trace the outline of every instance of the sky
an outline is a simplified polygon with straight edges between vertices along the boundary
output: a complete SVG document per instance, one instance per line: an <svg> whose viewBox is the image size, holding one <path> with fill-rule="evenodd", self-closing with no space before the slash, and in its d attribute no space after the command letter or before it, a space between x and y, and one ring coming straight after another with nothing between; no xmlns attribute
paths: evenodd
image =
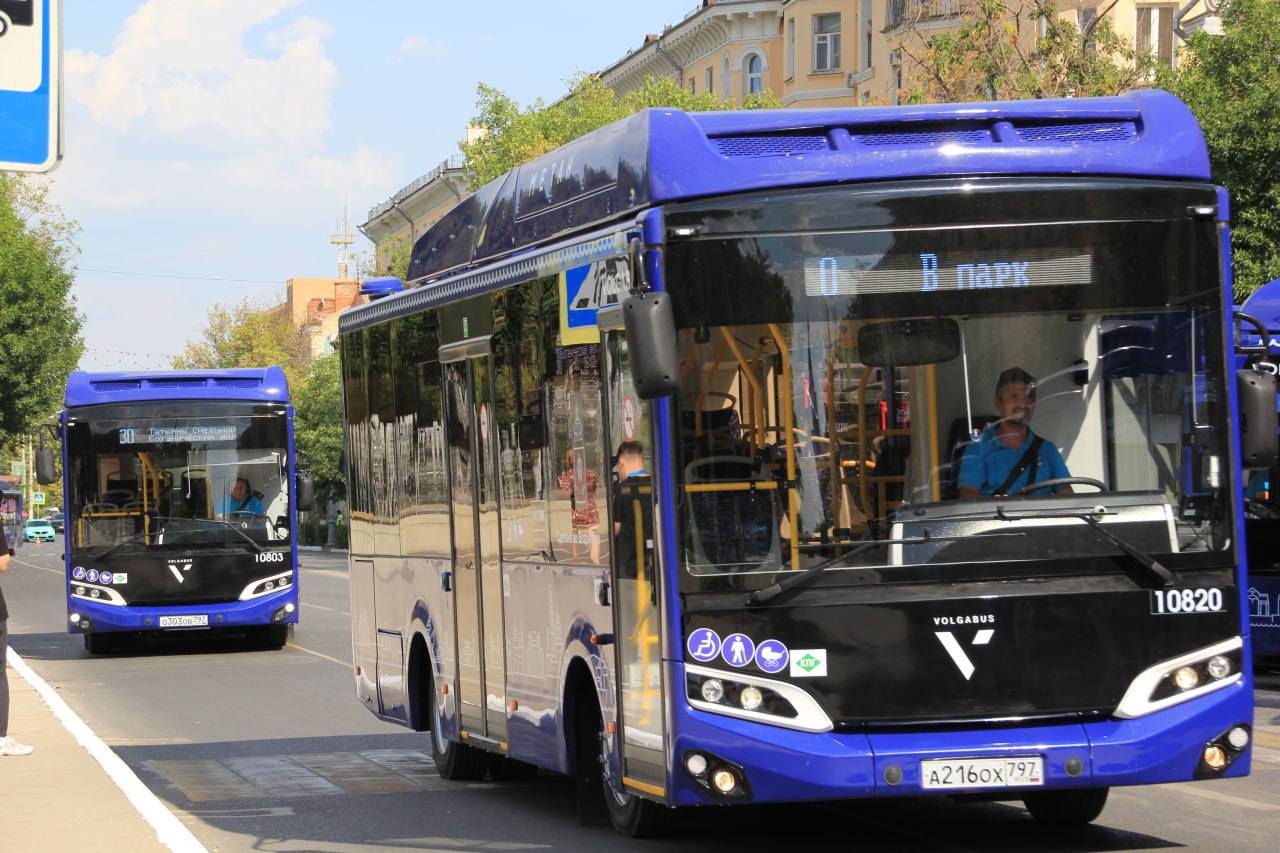
<svg viewBox="0 0 1280 853"><path fill-rule="evenodd" d="M576 72L602 70L699 6L699 0L648 0L644 3L498 0L482 4L420 0L63 0L64 160L50 175L52 201L81 226L74 297L84 318L82 370L163 369L205 330L211 307L283 303L287 278L338 276L339 249L331 243L349 210L352 252L371 255L373 246L357 229L373 207L454 154L476 109L477 84L490 85L523 104L558 99Z"/></svg>

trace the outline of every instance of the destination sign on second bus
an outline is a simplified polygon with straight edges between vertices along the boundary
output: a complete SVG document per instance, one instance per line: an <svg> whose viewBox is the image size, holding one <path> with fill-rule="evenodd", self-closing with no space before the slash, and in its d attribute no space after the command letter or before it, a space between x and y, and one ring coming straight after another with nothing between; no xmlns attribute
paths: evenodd
<svg viewBox="0 0 1280 853"><path fill-rule="evenodd" d="M1092 283L1092 258L1090 253L1076 250L1072 254L1050 255L1042 252L1013 254L1001 257L972 257L925 252L914 255L854 255L806 258L804 265L805 295L817 296L867 295L881 293L907 293L1088 285Z"/></svg>
<svg viewBox="0 0 1280 853"><path fill-rule="evenodd" d="M166 427L147 426L139 427L127 427L119 429L119 443L123 445L140 444L235 442L241 432L237 427L229 425L210 425Z"/></svg>

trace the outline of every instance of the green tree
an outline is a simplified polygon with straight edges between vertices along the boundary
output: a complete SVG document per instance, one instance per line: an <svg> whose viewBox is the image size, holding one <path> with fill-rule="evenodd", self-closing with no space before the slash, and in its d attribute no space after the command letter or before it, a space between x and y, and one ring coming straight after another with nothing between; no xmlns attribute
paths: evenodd
<svg viewBox="0 0 1280 853"><path fill-rule="evenodd" d="M732 99L722 101L709 92L693 95L669 78L648 78L640 89L620 96L593 75L582 74L570 81L571 93L549 106L539 99L526 108L498 90L483 84L478 87L478 116L471 122L486 132L472 142L461 144L473 188L478 188L506 172L589 132L648 107L671 107L689 111L703 111L739 108L750 109L779 106L777 100L769 92L749 96L740 105Z"/></svg>
<svg viewBox="0 0 1280 853"><path fill-rule="evenodd" d="M281 366L286 373L292 394L297 395L305 384L309 359L309 342L301 330L294 326L283 305L269 305L265 300L246 299L232 307L217 305L209 311L206 325L197 341L187 343L183 354L174 359L173 366L180 369Z"/></svg>
<svg viewBox="0 0 1280 853"><path fill-rule="evenodd" d="M295 445L299 451L306 454L318 497L336 500L345 496L345 482L342 467L343 437L343 408L341 388L339 355L335 352L311 363L302 391L294 396L295 418Z"/></svg>
<svg viewBox="0 0 1280 853"><path fill-rule="evenodd" d="M899 97L911 103L1117 95L1143 84L1154 72L1153 57L1138 54L1111 26L1108 17L1117 0L1099 4L1095 18L1081 31L1073 15L1063 19L1054 0L964 0L959 12L963 23L953 30L940 32L925 28L934 4L920 2L912 3L899 44L908 71Z"/></svg>
<svg viewBox="0 0 1280 853"><path fill-rule="evenodd" d="M1214 181L1225 187L1231 196L1233 272L1235 295L1238 301L1268 282L1280 277L1280 4L1274 0L1232 0L1220 8L1224 33L1216 36L1201 31L1194 34L1178 55L1178 69L1162 71L1157 82L1181 98L1196 116L1206 137Z"/></svg>
<svg viewBox="0 0 1280 853"><path fill-rule="evenodd" d="M47 200L48 185L43 181L0 173L0 354L0 400L0 434L15 434L27 431L60 409L67 377L79 361L85 347L80 334L83 320L70 293L74 278L72 259L78 251L75 240L80 228Z"/></svg>

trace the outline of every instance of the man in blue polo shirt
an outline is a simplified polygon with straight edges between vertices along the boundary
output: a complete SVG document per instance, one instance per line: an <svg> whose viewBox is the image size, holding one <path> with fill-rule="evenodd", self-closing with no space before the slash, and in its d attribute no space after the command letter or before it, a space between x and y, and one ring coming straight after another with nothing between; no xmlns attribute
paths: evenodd
<svg viewBox="0 0 1280 853"><path fill-rule="evenodd" d="M1035 403L1035 379L1020 367L1012 367L1001 373L997 382L995 403L1000 419L986 428L978 439L967 447L961 460L958 481L959 498L966 499L995 495L1007 495L1032 483L1071 477L1062 456L1052 442L1034 435L1029 426ZM1071 486L1064 484L1052 489L1056 493L1071 492ZM1048 494L1051 489L1034 490L1033 494Z"/></svg>

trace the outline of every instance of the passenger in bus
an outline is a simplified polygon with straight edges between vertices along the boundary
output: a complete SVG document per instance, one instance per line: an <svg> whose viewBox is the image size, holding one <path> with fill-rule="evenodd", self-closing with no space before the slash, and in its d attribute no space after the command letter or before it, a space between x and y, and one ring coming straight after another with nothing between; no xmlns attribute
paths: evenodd
<svg viewBox="0 0 1280 853"><path fill-rule="evenodd" d="M234 515L245 516L255 516L264 514L265 510L257 494L251 491L249 481L242 477L236 480L230 495L223 498L220 502L214 518L224 519Z"/></svg>
<svg viewBox="0 0 1280 853"><path fill-rule="evenodd" d="M1053 443L1033 433L1029 425L1035 407L1036 379L1019 367L1011 367L1001 373L996 385L995 403L999 419L985 428L978 439L967 447L960 463L958 494L961 499L973 499L982 496L1007 495L1036 482L1071 477L1060 451ZM1048 489L1037 489L1032 494L1064 493L1073 491L1069 485L1064 484Z"/></svg>
<svg viewBox="0 0 1280 853"><path fill-rule="evenodd" d="M652 534L652 481L646 467L643 445L637 441L623 441L618 448L616 462L618 481L612 505L613 517L614 553L620 578L638 578L638 567L644 564ZM636 530L637 508L639 512L641 530Z"/></svg>
<svg viewBox="0 0 1280 853"><path fill-rule="evenodd" d="M598 477L596 471L585 464L585 454L576 458L572 447L566 451L566 470L558 479L559 487L569 493L571 502L572 547L573 558L577 560L580 544L587 544L592 562L599 565L601 557L601 548L599 534L600 515L596 500Z"/></svg>

